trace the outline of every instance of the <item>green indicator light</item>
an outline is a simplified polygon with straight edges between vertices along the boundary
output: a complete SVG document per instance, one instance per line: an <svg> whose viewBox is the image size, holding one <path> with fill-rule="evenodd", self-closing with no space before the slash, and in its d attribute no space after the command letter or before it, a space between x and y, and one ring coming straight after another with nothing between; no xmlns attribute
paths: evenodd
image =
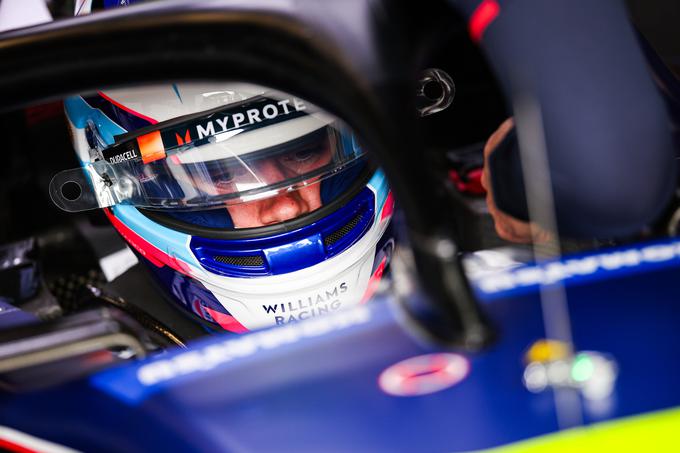
<svg viewBox="0 0 680 453"><path fill-rule="evenodd" d="M582 354L576 355L576 357L572 365L571 372L571 376L574 381L578 382L582 382L586 381L591 378L594 372L594 365L592 359L588 355Z"/></svg>

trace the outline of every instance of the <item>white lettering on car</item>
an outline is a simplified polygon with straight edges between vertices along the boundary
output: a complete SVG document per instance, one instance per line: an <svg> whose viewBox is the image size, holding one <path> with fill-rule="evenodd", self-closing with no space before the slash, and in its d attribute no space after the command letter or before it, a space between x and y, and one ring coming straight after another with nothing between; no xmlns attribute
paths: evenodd
<svg viewBox="0 0 680 453"><path fill-rule="evenodd" d="M638 266L647 263L662 263L680 258L680 241L668 244L656 244L634 249L610 252L596 255L516 268L511 270L491 275L486 275L475 282L477 287L485 293L494 293L522 287L537 285L544 285L566 280L573 277L593 275L598 272L605 272L616 271L622 268Z"/></svg>
<svg viewBox="0 0 680 453"><path fill-rule="evenodd" d="M288 325L247 335L243 337L211 344L191 351L181 352L170 358L156 360L152 362L141 366L137 371L137 379L144 385L150 386L182 376L209 370L238 358L250 356L260 350L274 349L288 344L292 344L305 339L319 336L349 327L368 323L371 319L371 312L366 306L360 306L352 309L339 312L327 316L310 319L302 323Z"/></svg>

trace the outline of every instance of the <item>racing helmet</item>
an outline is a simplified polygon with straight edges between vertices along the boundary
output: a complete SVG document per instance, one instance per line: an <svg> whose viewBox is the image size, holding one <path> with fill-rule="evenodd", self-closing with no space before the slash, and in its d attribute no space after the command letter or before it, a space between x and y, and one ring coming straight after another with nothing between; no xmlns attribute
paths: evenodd
<svg viewBox="0 0 680 453"><path fill-rule="evenodd" d="M102 207L110 221L149 271L169 300L206 327L240 333L277 324L285 324L366 302L377 288L394 246L389 226L394 204L384 173L369 162L361 145L342 122L299 98L251 84L203 84L193 83L106 90L65 99L65 110L75 149L83 167L55 175L50 191L55 204L70 212ZM65 189L70 184L78 184L80 193L71 197Z"/></svg>

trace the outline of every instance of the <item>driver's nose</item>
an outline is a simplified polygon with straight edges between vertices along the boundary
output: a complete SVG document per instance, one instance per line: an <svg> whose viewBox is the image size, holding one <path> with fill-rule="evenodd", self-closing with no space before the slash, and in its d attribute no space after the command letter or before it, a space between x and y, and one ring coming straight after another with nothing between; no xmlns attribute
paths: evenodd
<svg viewBox="0 0 680 453"><path fill-rule="evenodd" d="M269 199L262 201L260 216L261 222L266 225L273 224L293 219L305 213L309 212L309 207L305 201L300 197L298 191L295 192L285 193Z"/></svg>
<svg viewBox="0 0 680 453"><path fill-rule="evenodd" d="M284 193L272 198L261 201L260 210L260 222L265 225L273 224L292 219L309 212L309 206L296 190L295 192ZM261 163L259 170L260 174L270 183L278 182L286 178L283 171L275 161L266 161Z"/></svg>

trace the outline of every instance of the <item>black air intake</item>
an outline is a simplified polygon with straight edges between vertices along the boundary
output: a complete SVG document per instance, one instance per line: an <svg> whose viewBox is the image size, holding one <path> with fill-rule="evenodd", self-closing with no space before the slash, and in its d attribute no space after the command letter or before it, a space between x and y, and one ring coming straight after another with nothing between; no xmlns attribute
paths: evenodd
<svg viewBox="0 0 680 453"><path fill-rule="evenodd" d="M324 245L327 247L334 244L341 239L357 226L363 217L363 213L359 213L347 223L341 227L324 238Z"/></svg>
<svg viewBox="0 0 680 453"><path fill-rule="evenodd" d="M258 267L263 266L264 262L262 257L258 255L252 255L248 256L214 256L213 259L218 262L229 265L236 266L245 266Z"/></svg>

